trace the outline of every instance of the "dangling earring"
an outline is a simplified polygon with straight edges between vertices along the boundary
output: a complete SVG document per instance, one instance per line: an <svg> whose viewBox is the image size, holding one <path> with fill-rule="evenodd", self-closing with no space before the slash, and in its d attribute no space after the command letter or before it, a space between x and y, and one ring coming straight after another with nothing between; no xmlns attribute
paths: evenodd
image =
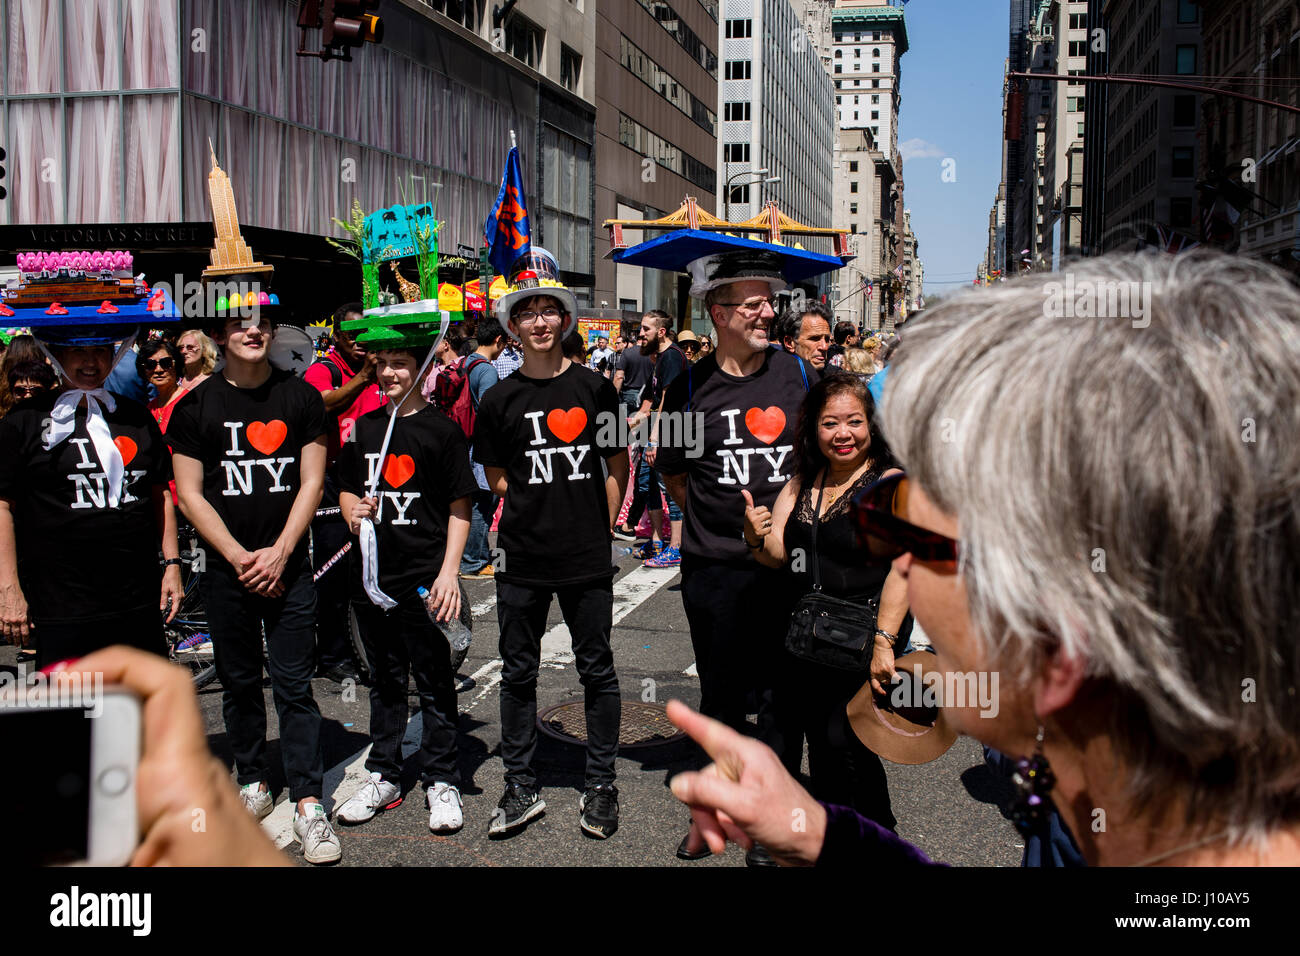
<svg viewBox="0 0 1300 956"><path fill-rule="evenodd" d="M1048 761L1043 752L1045 728L1039 723L1034 754L1030 757L1017 759L1012 779L1018 790L1016 799L1011 809L1011 819L1022 834L1028 835L1037 831L1044 819L1048 808L1047 797L1056 782Z"/></svg>

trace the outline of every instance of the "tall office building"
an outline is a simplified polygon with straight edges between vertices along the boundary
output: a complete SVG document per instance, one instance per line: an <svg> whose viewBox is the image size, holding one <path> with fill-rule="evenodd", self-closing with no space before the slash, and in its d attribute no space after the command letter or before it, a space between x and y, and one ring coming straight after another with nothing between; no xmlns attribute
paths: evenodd
<svg viewBox="0 0 1300 956"><path fill-rule="evenodd" d="M901 59L908 49L908 38L902 5L884 0L838 0L832 16L834 41L832 64L839 127L845 129L868 128L882 151L891 155L897 148L898 115L901 104Z"/></svg>
<svg viewBox="0 0 1300 956"><path fill-rule="evenodd" d="M296 57L298 4L274 0L152 0L26 0L4 4L0 116L11 175L10 198L0 205L0 257L20 250L99 246L133 249L142 271L170 279L178 271L194 279L206 263L213 236L208 193L209 139L232 184L245 240L271 265L286 307L319 317L360 292L359 271L324 241L356 199L368 211L399 201L399 182L436 203L441 252L452 256L461 245L477 253L514 129L523 159L533 242L551 249L582 302L592 300L595 4L537 0L494 25L486 0L408 0L383 6L385 41L356 49L351 63Z"/></svg>
<svg viewBox="0 0 1300 956"><path fill-rule="evenodd" d="M1190 240L1199 234L1197 215L1198 123L1201 93L1128 84L1090 84L1086 109L1083 245L1087 255L1134 249L1149 242L1164 244L1174 232ZM1106 40L1104 51L1089 44L1088 73L1183 77L1195 85L1203 73L1199 10L1194 0L1089 0L1088 29L1101 29Z"/></svg>
<svg viewBox="0 0 1300 956"><path fill-rule="evenodd" d="M633 2L600 4L596 11L598 57L596 63L597 138L595 200L596 223L611 219L656 219L679 207L685 195L696 196L702 209L713 213L719 185L717 173L718 113L718 11L716 2L696 0L637 0ZM671 273L618 264L604 257L607 247L603 232L598 240L595 305L627 311L630 318L655 307L676 315L680 302L677 278ZM630 245L650 237L629 229L625 235Z"/></svg>
<svg viewBox="0 0 1300 956"><path fill-rule="evenodd" d="M802 223L822 227L831 225L833 177L831 168L835 127L833 89L817 51L790 0L721 0L719 51L723 73L718 85L721 117L718 163L719 209L734 222L758 215L767 199L776 199L783 213ZM819 251L829 251L829 245L814 244Z"/></svg>
<svg viewBox="0 0 1300 956"><path fill-rule="evenodd" d="M1200 178L1202 185L1199 208L1202 241L1246 254L1261 256L1293 273L1300 274L1300 119L1294 113L1219 95L1202 96ZM1198 0L1203 15L1202 48L1206 74L1223 78L1224 88L1249 91L1263 99L1300 106L1300 86L1294 78L1300 74L1300 5L1293 0L1258 0L1250 3Z"/></svg>

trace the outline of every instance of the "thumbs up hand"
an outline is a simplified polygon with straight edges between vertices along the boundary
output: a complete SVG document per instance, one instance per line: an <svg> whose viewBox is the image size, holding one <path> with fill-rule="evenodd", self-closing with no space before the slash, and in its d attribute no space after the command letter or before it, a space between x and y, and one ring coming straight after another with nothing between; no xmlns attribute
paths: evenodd
<svg viewBox="0 0 1300 956"><path fill-rule="evenodd" d="M763 543L763 539L772 531L772 515L770 509L765 506L755 506L752 496L748 490L742 489L741 492L746 504L744 516L744 535L746 543L752 547L758 547Z"/></svg>

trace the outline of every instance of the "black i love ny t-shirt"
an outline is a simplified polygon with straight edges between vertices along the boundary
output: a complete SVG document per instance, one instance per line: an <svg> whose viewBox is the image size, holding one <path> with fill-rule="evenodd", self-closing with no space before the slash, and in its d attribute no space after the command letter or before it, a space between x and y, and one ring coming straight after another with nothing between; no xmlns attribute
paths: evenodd
<svg viewBox="0 0 1300 956"><path fill-rule="evenodd" d="M503 551L504 566L498 565L497 576L508 582L538 586L562 586L613 577L609 515L604 462L624 451L617 393L608 379L574 362L555 379L527 379L520 370L486 391L476 419L473 455L480 464L505 469L508 487L499 525L498 547Z"/></svg>
<svg viewBox="0 0 1300 956"><path fill-rule="evenodd" d="M78 407L72 434L46 452L43 438L57 396L47 395L16 407L0 423L0 496L10 501L16 531L19 578L34 624L99 620L158 605L162 572L159 563L160 534L152 501L153 486L166 486L171 477L170 454L153 417L145 406L116 395L116 410L100 405L124 465L125 490L116 509L109 506L106 474L87 431L85 402Z"/></svg>
<svg viewBox="0 0 1300 956"><path fill-rule="evenodd" d="M298 492L301 448L325 434L326 413L320 393L290 372L273 370L268 381L252 389L234 387L218 372L203 382L179 400L171 417L166 438L174 453L199 460L204 467L203 492L233 537L249 552L273 545L286 524ZM304 534L290 559L295 564L306 554L307 542ZM208 546L206 557L209 566L226 563L216 549Z"/></svg>
<svg viewBox="0 0 1300 956"><path fill-rule="evenodd" d="M399 602L417 597L417 587L431 587L443 564L451 502L479 491L470 465L469 448L462 430L436 407L429 406L414 414L398 418L381 468L380 456L390 416L386 407L358 418L350 441L343 445L339 460L339 478L341 490L364 498L374 477L379 478L375 495L383 500L376 525L380 589ZM356 589L360 589L361 560L353 562L357 572Z"/></svg>
<svg viewBox="0 0 1300 956"><path fill-rule="evenodd" d="M723 372L712 354L686 369L668 388L664 412L691 411L703 415L704 438L700 457L690 457L685 442L661 445L655 465L664 475L686 474L688 478L682 549L683 556L738 563L752 560L742 538L745 503L740 489L749 490L756 505L772 507L782 487L796 472L795 430L799 412L807 391L821 376L814 368L788 352L768 348L762 365L753 375L738 377Z"/></svg>

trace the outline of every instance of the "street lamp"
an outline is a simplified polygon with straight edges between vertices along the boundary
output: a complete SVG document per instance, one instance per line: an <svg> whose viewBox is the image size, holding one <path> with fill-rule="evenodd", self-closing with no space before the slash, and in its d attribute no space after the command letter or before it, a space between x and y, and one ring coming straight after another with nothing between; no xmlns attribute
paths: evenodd
<svg viewBox="0 0 1300 956"><path fill-rule="evenodd" d="M765 176L769 171L768 167L756 170L746 170L738 172L729 177L724 186L724 219L730 222L729 215L729 208L730 190L732 182L739 177L750 176ZM781 176L765 178L762 182L780 182Z"/></svg>

